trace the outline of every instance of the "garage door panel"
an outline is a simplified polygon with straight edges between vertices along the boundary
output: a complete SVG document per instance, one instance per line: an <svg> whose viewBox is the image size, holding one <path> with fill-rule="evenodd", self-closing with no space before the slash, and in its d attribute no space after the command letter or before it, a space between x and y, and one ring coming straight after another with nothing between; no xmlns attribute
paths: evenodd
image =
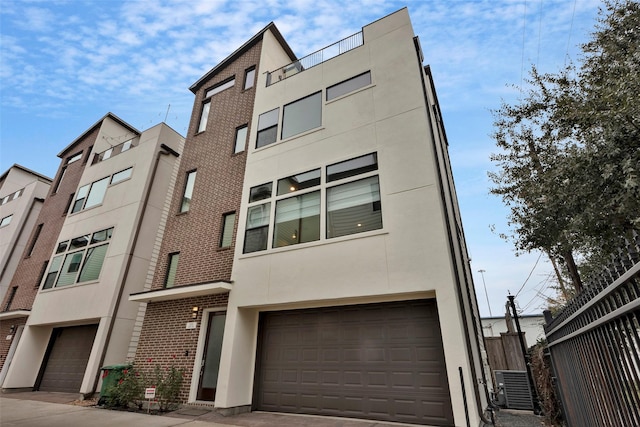
<svg viewBox="0 0 640 427"><path fill-rule="evenodd" d="M42 391L75 393L79 392L85 372L97 330L97 325L85 325L63 328L57 328L53 330L51 347L46 358L42 376L39 382L38 389Z"/></svg>
<svg viewBox="0 0 640 427"><path fill-rule="evenodd" d="M256 378L255 408L260 410L340 416L437 425L453 425L453 419L436 306L434 300L416 301L263 313L260 322L260 349ZM270 339L277 336L277 341Z"/></svg>

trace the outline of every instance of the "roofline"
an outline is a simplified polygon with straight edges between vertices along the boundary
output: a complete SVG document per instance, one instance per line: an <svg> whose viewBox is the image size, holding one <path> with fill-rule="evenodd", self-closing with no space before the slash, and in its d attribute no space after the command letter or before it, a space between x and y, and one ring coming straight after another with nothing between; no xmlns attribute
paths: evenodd
<svg viewBox="0 0 640 427"><path fill-rule="evenodd" d="M46 176L30 169L18 164L14 163L11 167L6 170L1 176L0 174L0 181L4 180L7 176L9 173L11 169L15 168L23 170L23 171L38 177L51 183L53 179Z"/></svg>
<svg viewBox="0 0 640 427"><path fill-rule="evenodd" d="M93 131L102 124L102 123L106 118L110 118L139 136L141 132L114 114L110 112L107 113L93 125L68 145L57 155L59 158L63 158L65 153L71 149L74 145Z"/></svg>
<svg viewBox="0 0 640 427"><path fill-rule="evenodd" d="M272 21L236 50L218 64L189 87L190 91L195 94L205 82L215 75L230 63L235 60L262 39L265 32L269 30L272 32L280 44L293 62L298 59L278 29L273 21Z"/></svg>

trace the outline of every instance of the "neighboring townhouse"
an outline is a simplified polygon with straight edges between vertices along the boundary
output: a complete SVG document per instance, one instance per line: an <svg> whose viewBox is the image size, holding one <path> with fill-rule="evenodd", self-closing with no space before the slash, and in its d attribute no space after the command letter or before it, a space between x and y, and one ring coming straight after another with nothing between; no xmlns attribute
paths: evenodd
<svg viewBox="0 0 640 427"><path fill-rule="evenodd" d="M17 293L17 286L10 286L11 280L22 256L29 256L33 246L25 253L25 248L37 238L29 240L32 232L37 225L34 237L39 234L44 224L37 224L38 217L51 184L51 179L45 176L19 165L15 164L0 176L0 300L7 296L0 308L0 336L5 337L0 343L0 386L6 373L4 360L9 356L10 345L15 342L14 337L22 333L23 326L17 323L12 322L12 316L7 314Z"/></svg>
<svg viewBox="0 0 640 427"><path fill-rule="evenodd" d="M423 66L422 52L406 8L363 27L362 31L304 58L297 59L272 23L192 86L196 100L158 263L146 291L132 294L129 300L147 303L140 334L134 334L129 355L140 369L151 370L154 365L183 367L186 372L181 398L187 402L213 405L225 412L257 410L350 417L433 425L479 425L488 402L482 359L482 331L448 155L446 136L429 68Z"/></svg>
<svg viewBox="0 0 640 427"><path fill-rule="evenodd" d="M163 123L141 133L110 112L61 152L62 161L55 182L38 218L43 230L35 230L32 244L19 265L10 285L18 288L8 312L17 311L24 326L3 384L3 389L29 389L45 391L75 392L90 395L97 391L101 366L124 361L138 310L138 303L128 302L128 295L141 289L153 258L153 249L160 239L166 215L168 194L172 194L184 138Z"/></svg>

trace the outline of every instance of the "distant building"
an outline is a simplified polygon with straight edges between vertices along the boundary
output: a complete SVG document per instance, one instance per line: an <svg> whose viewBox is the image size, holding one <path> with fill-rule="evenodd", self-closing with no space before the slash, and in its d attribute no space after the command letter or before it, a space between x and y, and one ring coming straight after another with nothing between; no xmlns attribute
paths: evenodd
<svg viewBox="0 0 640 427"><path fill-rule="evenodd" d="M525 338L527 346L528 347L536 344L536 342L545 338L544 327L545 322L544 317L541 313L540 315L518 315L521 331L525 333ZM500 337L501 333L509 332L507 322L504 317L486 317L481 318L483 333L485 337ZM513 331L516 331L514 323L513 325Z"/></svg>
<svg viewBox="0 0 640 427"><path fill-rule="evenodd" d="M128 301L128 294L141 289L153 258L154 245L160 240L167 195L172 193L184 139L163 123L141 133L111 113L107 114L68 146L58 155L62 160L49 194L41 207L29 245L24 251L9 285L14 291L5 296L0 315L3 336L10 335L11 351L3 349L4 389L25 389L92 394L97 390L101 366L124 361L139 305ZM6 328L20 328L20 334L9 334ZM5 360L9 353L13 360Z"/></svg>
<svg viewBox="0 0 640 427"><path fill-rule="evenodd" d="M482 333L447 149L447 141L430 72L423 64L422 52L405 8L366 26L361 31L306 58L297 58L272 22L193 85L194 107L157 263L152 265L144 291L131 293L128 300L142 304L129 348L129 359L144 371L172 365L186 370L182 400L231 412L258 410L339 416L433 425L477 425L487 404L482 365Z"/></svg>

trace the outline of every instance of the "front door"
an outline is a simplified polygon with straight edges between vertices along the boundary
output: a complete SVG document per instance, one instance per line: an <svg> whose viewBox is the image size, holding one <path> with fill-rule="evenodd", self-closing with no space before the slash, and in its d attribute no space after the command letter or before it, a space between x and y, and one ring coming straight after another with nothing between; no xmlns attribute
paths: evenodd
<svg viewBox="0 0 640 427"><path fill-rule="evenodd" d="M223 336L226 317L226 312L210 312L207 326L206 339L201 364L199 383L198 387L197 400L214 401L215 399Z"/></svg>

